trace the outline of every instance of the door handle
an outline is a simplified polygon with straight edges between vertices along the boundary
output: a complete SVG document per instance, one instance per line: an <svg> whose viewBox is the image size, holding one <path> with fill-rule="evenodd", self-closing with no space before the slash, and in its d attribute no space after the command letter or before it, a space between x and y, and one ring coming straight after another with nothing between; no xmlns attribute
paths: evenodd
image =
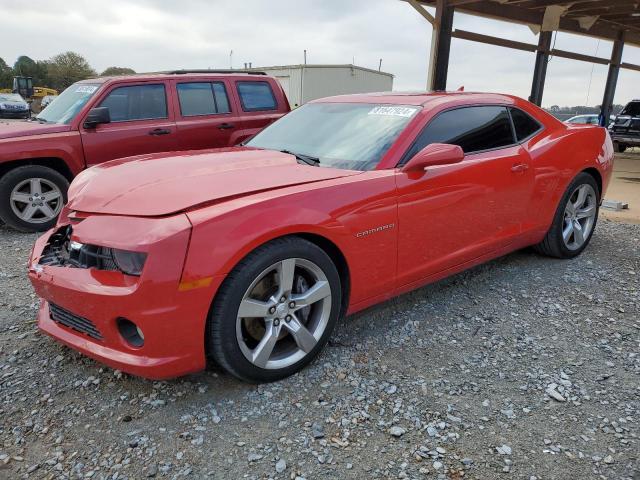
<svg viewBox="0 0 640 480"><path fill-rule="evenodd" d="M231 123L223 123L218 126L218 129L224 130L227 129L231 129L235 128L235 125Z"/></svg>
<svg viewBox="0 0 640 480"><path fill-rule="evenodd" d="M525 163L519 163L521 164L516 164L511 167L511 171L515 173L524 172L529 169L529 165Z"/></svg>
<svg viewBox="0 0 640 480"><path fill-rule="evenodd" d="M154 136L166 135L171 133L171 130L162 128L156 128L149 131L148 134Z"/></svg>

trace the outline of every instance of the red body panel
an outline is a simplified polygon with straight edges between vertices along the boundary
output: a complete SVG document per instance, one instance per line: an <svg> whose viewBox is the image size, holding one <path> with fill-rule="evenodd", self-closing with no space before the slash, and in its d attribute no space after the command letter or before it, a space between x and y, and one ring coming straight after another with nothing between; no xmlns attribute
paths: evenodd
<svg viewBox="0 0 640 480"><path fill-rule="evenodd" d="M42 273L36 263L50 234L45 234L34 247L30 276L40 297L95 321L108 332L118 315L139 320L145 332L145 353L125 350L114 329L104 344L80 336L50 321L45 303L38 319L43 330L93 357L125 371L158 379L203 368L205 327L209 308L220 283L244 256L267 241L290 234L332 243L346 260L349 286L346 309L351 313L492 258L540 241L548 230L559 201L568 184L581 171L588 170L598 177L604 193L612 171L613 147L606 131L600 128L581 129L568 127L523 100L507 96L460 93L449 94L336 97L325 101L413 104L424 107L405 129L372 172L356 172L297 165L292 157L276 152L238 148L178 156L156 155L112 163L85 172L71 187L69 208L87 218L74 226L74 241L148 252L148 263L139 280L115 273L45 267ZM461 163L430 167L424 172L404 173L396 166L419 132L437 113L453 107L480 104L516 105L538 119L544 129L519 145L468 155ZM68 224L67 209L59 223Z"/></svg>
<svg viewBox="0 0 640 480"><path fill-rule="evenodd" d="M0 166L15 167L34 161L52 167L67 176L75 176L85 168L111 160L143 154L184 150L194 150L233 146L248 138L290 110L288 102L280 84L273 77L236 74L184 74L176 81L176 75L141 75L87 80L83 83L101 84L98 90L68 125L46 124L42 125L37 122L0 123ZM99 125L95 128L85 129L83 123L90 110L99 106L112 90L119 87L162 83L165 87L168 118L117 122ZM182 118L176 89L177 82L206 82L210 81L224 82L232 112L228 114L221 114ZM257 80L270 83L277 105L276 109L264 112L244 112L241 107L236 87L238 81ZM162 135L151 134L156 128L170 132ZM232 128L219 128L223 123L230 124Z"/></svg>

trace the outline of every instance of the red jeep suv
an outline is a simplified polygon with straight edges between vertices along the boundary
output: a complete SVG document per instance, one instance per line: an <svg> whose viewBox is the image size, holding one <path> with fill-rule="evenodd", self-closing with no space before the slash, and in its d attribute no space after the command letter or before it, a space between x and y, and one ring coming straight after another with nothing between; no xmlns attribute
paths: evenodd
<svg viewBox="0 0 640 480"><path fill-rule="evenodd" d="M91 79L73 84L30 122L0 123L0 219L10 226L23 231L43 231L52 227L65 202L69 182L83 169L112 159L168 151L193 150L233 146L249 138L290 110L286 95L277 80L258 72L212 71L181 71L165 73Z"/></svg>

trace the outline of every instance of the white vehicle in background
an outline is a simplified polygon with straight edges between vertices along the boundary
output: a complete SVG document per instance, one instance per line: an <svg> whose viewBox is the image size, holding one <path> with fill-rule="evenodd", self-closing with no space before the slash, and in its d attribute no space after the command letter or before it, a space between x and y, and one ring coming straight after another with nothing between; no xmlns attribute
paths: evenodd
<svg viewBox="0 0 640 480"><path fill-rule="evenodd" d="M56 97L57 99L57 95L47 95L43 97L41 101L41 109L43 109L47 107Z"/></svg>
<svg viewBox="0 0 640 480"><path fill-rule="evenodd" d="M31 113L29 105L22 97L22 96L16 93L0 93L0 118L29 118Z"/></svg>

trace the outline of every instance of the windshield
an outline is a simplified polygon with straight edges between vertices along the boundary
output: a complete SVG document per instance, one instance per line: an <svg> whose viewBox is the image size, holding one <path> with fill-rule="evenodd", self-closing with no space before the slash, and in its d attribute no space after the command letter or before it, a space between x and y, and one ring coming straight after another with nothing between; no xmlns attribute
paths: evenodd
<svg viewBox="0 0 640 480"><path fill-rule="evenodd" d="M22 102L24 102L23 98L18 94L0 94L0 101Z"/></svg>
<svg viewBox="0 0 640 480"><path fill-rule="evenodd" d="M319 161L319 166L357 170L371 170L376 166L404 128L420 108L414 106L348 103L311 103L296 109L258 134L245 145L252 147L290 152L314 158Z"/></svg>
<svg viewBox="0 0 640 480"><path fill-rule="evenodd" d="M640 102L634 102L631 102L625 106L625 108L621 111L620 115L636 116L640 116Z"/></svg>
<svg viewBox="0 0 640 480"><path fill-rule="evenodd" d="M36 119L49 123L66 124L70 123L80 110L95 93L101 84L94 84L78 83L71 86L65 90L58 96L53 99L40 114L36 116Z"/></svg>

